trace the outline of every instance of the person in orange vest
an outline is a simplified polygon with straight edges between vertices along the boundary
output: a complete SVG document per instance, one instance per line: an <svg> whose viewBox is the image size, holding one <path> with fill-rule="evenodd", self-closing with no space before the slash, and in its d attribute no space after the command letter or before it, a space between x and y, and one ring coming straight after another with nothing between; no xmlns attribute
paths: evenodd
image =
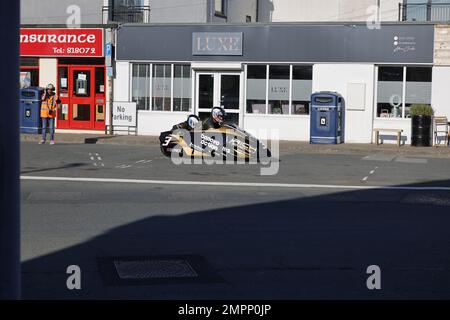
<svg viewBox="0 0 450 320"><path fill-rule="evenodd" d="M53 84L48 84L44 93L42 97L40 116L42 120L42 138L39 144L44 144L46 140L46 135L47 127L49 128L50 140L50 145L54 144L55 121L57 109L57 104L60 103L59 99L55 92L55 88Z"/></svg>

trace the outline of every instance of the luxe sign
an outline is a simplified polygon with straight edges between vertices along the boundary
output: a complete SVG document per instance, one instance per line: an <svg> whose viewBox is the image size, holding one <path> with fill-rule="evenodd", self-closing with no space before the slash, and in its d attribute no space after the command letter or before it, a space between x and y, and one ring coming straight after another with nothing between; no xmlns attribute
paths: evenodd
<svg viewBox="0 0 450 320"><path fill-rule="evenodd" d="M192 54L195 55L242 55L242 39L243 37L241 32L217 33L206 32L204 33L192 33Z"/></svg>

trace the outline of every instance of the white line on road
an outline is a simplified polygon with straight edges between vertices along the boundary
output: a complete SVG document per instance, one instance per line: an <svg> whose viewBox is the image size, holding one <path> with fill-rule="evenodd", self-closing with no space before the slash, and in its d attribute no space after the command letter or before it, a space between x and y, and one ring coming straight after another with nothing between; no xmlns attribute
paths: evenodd
<svg viewBox="0 0 450 320"><path fill-rule="evenodd" d="M342 185L303 184L279 183L263 183L241 182L218 182L196 181L181 181L159 180L120 179L110 178L94 178L72 177L60 177L38 176L20 176L21 180L55 181L89 182L112 183L150 184L169 185L186 185L209 186L221 186L225 187L229 186L236 187L244 187L295 188L311 188L334 189L352 189L361 190L376 189L399 190L431 190L450 191L450 186L448 187L428 186L430 187L412 186L364 186Z"/></svg>

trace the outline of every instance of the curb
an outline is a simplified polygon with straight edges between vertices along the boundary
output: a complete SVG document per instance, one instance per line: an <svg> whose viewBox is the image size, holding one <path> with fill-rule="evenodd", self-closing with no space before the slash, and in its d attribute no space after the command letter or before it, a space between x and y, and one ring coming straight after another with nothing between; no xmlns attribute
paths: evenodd
<svg viewBox="0 0 450 320"><path fill-rule="evenodd" d="M381 145L377 146L373 144L353 144L323 145L317 144L313 145L303 141L279 141L279 150L286 154L297 152L308 154L361 154L376 153L391 154L417 157L440 158L450 158L450 148L446 147L427 147L416 147L406 146L398 147L395 145ZM159 136L140 136L118 135L103 135L81 134L70 134L55 134L56 143L75 144L98 144L121 145L128 145L159 146ZM40 135L26 134L21 134L20 139L21 142L33 142L38 143L40 139Z"/></svg>

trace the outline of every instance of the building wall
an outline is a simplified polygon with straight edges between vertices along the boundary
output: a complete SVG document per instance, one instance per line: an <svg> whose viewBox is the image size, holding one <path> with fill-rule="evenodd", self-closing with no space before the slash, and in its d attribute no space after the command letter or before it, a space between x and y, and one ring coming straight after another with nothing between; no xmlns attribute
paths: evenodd
<svg viewBox="0 0 450 320"><path fill-rule="evenodd" d="M312 21L367 21L375 13L374 9L377 5L377 0L322 0L318 1L304 0L260 0L259 11L259 19L261 22ZM382 21L398 21L398 16L399 4L403 0L380 0L380 17Z"/></svg>
<svg viewBox="0 0 450 320"><path fill-rule="evenodd" d="M402 118L395 119L383 118L374 118L373 128L392 129L403 129L401 141L402 144L411 144L411 118L400 119ZM388 144L397 144L397 137L396 133L392 133L380 132L380 142Z"/></svg>
<svg viewBox="0 0 450 320"><path fill-rule="evenodd" d="M151 0L150 5L150 23L203 23L207 22L208 13L207 8L207 0Z"/></svg>
<svg viewBox="0 0 450 320"><path fill-rule="evenodd" d="M434 35L434 64L442 66L450 66L450 24L446 25L436 25Z"/></svg>
<svg viewBox="0 0 450 320"><path fill-rule="evenodd" d="M76 11L76 6L79 7L80 16L81 20L80 21L81 24L102 24L102 7L104 4L104 0L23 0L21 2L21 24L64 24L74 22L71 18Z"/></svg>
<svg viewBox="0 0 450 320"><path fill-rule="evenodd" d="M57 80L57 69L58 59L56 58L40 58L39 61L39 86L41 87L45 87L50 83L54 85L56 88Z"/></svg>
<svg viewBox="0 0 450 320"><path fill-rule="evenodd" d="M313 67L313 92L320 91L336 91L342 95L346 103L345 120L345 142L354 143L371 143L371 137L373 117L375 66L371 64L315 64ZM349 83L365 84L365 93L364 110L349 110L350 105L348 100L349 96L347 91Z"/></svg>
<svg viewBox="0 0 450 320"><path fill-rule="evenodd" d="M261 129L266 130L269 138L271 134L271 130L275 130L278 134L280 140L303 141L309 141L310 131L310 116L297 116L289 115L291 116L272 115L260 115L246 114L244 117L244 129L249 132L260 138L259 135Z"/></svg>
<svg viewBox="0 0 450 320"><path fill-rule="evenodd" d="M440 116L447 116L450 120L450 99L449 95L450 89L450 66L434 66L433 69L432 95L432 106L435 111L435 115Z"/></svg>
<svg viewBox="0 0 450 320"><path fill-rule="evenodd" d="M251 17L251 22L256 22L257 4L258 0L248 0L244 1L234 0L228 0L227 22L234 23L245 23L247 15Z"/></svg>

